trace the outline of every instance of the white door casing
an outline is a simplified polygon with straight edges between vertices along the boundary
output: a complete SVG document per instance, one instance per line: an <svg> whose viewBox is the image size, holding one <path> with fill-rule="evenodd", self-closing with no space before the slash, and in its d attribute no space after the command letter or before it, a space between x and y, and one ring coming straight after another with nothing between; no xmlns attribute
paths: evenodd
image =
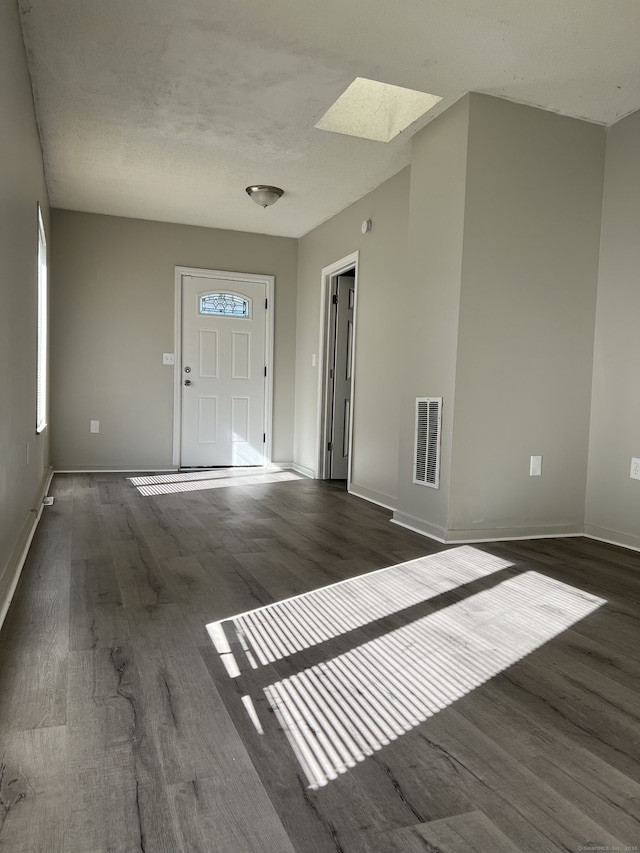
<svg viewBox="0 0 640 853"><path fill-rule="evenodd" d="M330 460L330 478L347 480L349 471L350 435L351 384L353 357L353 325L355 290L355 278L351 276L338 276L335 285L335 323L334 356L332 372L333 388L333 401Z"/></svg>
<svg viewBox="0 0 640 853"><path fill-rule="evenodd" d="M317 409L317 466L315 470L315 478L326 479L331 477L331 454L328 449L331 440L333 405L330 371L333 366L334 353L333 346L335 328L333 324L332 305L333 284L336 277L353 270L355 271L354 290L351 386L351 400L349 416L347 475L347 491L351 488L351 464L354 436L354 397L356 366L355 355L357 347L357 321L359 252L356 251L322 269L321 276L319 359Z"/></svg>
<svg viewBox="0 0 640 853"><path fill-rule="evenodd" d="M174 463L184 467L237 466L261 466L270 461L271 433L271 389L273 277L184 268L176 268L176 354L174 403L177 410L174 420ZM233 300L241 313L208 313L235 310L229 306ZM213 294L227 294L228 299L208 298Z"/></svg>

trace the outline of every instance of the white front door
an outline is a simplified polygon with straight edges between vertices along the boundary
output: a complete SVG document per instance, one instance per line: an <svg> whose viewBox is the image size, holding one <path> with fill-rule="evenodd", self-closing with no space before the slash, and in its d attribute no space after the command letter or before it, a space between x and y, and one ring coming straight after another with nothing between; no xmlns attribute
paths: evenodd
<svg viewBox="0 0 640 853"><path fill-rule="evenodd" d="M181 467L238 466L259 466L265 463L265 400L267 355L266 350L266 282L182 275L182 335L181 378L182 386Z"/></svg>

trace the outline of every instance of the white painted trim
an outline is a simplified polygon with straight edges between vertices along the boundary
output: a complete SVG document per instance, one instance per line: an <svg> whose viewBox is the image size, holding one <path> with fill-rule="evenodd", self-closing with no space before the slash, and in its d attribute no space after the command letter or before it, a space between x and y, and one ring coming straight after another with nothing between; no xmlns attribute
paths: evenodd
<svg viewBox="0 0 640 853"><path fill-rule="evenodd" d="M264 467L270 470L293 470L293 462L289 461L279 462L273 462L273 461Z"/></svg>
<svg viewBox="0 0 640 853"><path fill-rule="evenodd" d="M267 369L265 380L264 432L266 437L264 456L264 464L269 465L271 461L273 433L273 376L274 354L274 317L275 279L274 275L242 273L227 271L175 266L174 314L174 351L175 357L173 403L173 440L172 463L180 468L181 455L182 395L181 391L182 375L181 365L182 349L182 278L188 276L239 282L264 283L267 302L265 321L265 362Z"/></svg>
<svg viewBox="0 0 640 853"><path fill-rule="evenodd" d="M359 486L355 486L351 485L349 489L349 493L359 498L393 512L397 507L397 501L392 496Z"/></svg>
<svg viewBox="0 0 640 853"><path fill-rule="evenodd" d="M425 536L442 544L446 544L446 540L444 537L444 531L439 528L435 527L409 515L401 513L395 512L393 517L390 520L391 523L412 531L421 535Z"/></svg>
<svg viewBox="0 0 640 853"><path fill-rule="evenodd" d="M172 463L179 469L181 454L181 429L182 417L181 406L182 394L181 390L182 372L181 366L182 348L182 284L183 268L176 267L175 272L174 301L174 356L173 379L173 429L172 452Z"/></svg>
<svg viewBox="0 0 640 853"><path fill-rule="evenodd" d="M590 539L637 552L640 552L640 537L619 533L621 532L603 529L590 525L585 525L584 537ZM591 532L593 530L601 530L604 535L597 535ZM615 537L626 537L624 539Z"/></svg>
<svg viewBox="0 0 640 853"><path fill-rule="evenodd" d="M264 464L268 466L271 462L272 458L273 424L273 414L274 350L275 338L274 334L275 322L275 276L264 276L266 287L266 293L267 305L265 321L265 354L267 370L267 376L265 380L265 398L264 429L266 437L265 446Z"/></svg>
<svg viewBox="0 0 640 853"><path fill-rule="evenodd" d="M583 532L545 533L539 533L534 532L524 535L496 535L484 538L446 538L446 544L456 545L461 544L476 544L507 541L525 541L541 539L574 538L579 538L583 536Z"/></svg>
<svg viewBox="0 0 640 853"><path fill-rule="evenodd" d="M0 607L0 630L1 630L13 598L33 539L44 508L43 499L47 495L54 473L53 469L45 469L45 475L37 496L37 505L29 513L35 515L24 544L20 549L13 569L11 569L11 559L5 570L13 571L13 576Z"/></svg>
<svg viewBox="0 0 640 853"><path fill-rule="evenodd" d="M327 407L328 385L331 353L328 346L330 334L329 325L331 317L331 279L351 269L355 269L353 336L350 421L349 428L349 461L347 483L347 487L349 491L351 480L354 414L355 408L355 378L356 370L357 336L359 251L356 251L323 268L321 272L321 295L320 314L318 392L317 415L317 442L316 453L317 467L315 476L319 479L327 479L329 475L329 460L326 448L328 441L329 417Z"/></svg>
<svg viewBox="0 0 640 853"><path fill-rule="evenodd" d="M142 467L122 469L124 468L110 469L105 468L97 469L55 469L53 474L88 474L111 473L117 474L120 473L139 473L143 474L166 473L178 473L179 469L176 467L163 468L157 467L148 468Z"/></svg>
<svg viewBox="0 0 640 853"><path fill-rule="evenodd" d="M558 527L545 526L537 531L532 529L526 532L521 528L515 528L511 534L505 529L503 533L500 529L490 529L483 531L457 530L445 530L422 520L402 513L395 513L390 522L435 540L442 544L454 545L486 543L508 541L524 541L538 539L567 538L580 537L584 535L581 525L564 525L567 529L559 532ZM476 535L479 533L487 535Z"/></svg>
<svg viewBox="0 0 640 853"><path fill-rule="evenodd" d="M312 469L302 465L295 462L291 464L291 468L298 473L302 474L302 475L311 479L316 479L316 472Z"/></svg>

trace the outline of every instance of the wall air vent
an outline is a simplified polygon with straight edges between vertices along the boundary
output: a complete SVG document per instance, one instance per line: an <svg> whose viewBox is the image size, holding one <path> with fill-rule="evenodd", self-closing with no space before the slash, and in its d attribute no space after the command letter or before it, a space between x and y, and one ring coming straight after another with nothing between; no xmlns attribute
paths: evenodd
<svg viewBox="0 0 640 853"><path fill-rule="evenodd" d="M422 485L434 488L439 488L440 465L440 448L442 397L421 397L416 399L415 442L413 482Z"/></svg>

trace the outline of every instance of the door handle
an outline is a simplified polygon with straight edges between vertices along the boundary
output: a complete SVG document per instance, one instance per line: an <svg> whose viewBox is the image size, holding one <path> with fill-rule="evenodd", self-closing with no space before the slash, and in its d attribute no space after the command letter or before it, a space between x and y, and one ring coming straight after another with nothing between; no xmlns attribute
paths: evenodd
<svg viewBox="0 0 640 853"><path fill-rule="evenodd" d="M192 381L190 379L186 379L184 382L185 387L186 386L190 386L192 385Z"/></svg>

